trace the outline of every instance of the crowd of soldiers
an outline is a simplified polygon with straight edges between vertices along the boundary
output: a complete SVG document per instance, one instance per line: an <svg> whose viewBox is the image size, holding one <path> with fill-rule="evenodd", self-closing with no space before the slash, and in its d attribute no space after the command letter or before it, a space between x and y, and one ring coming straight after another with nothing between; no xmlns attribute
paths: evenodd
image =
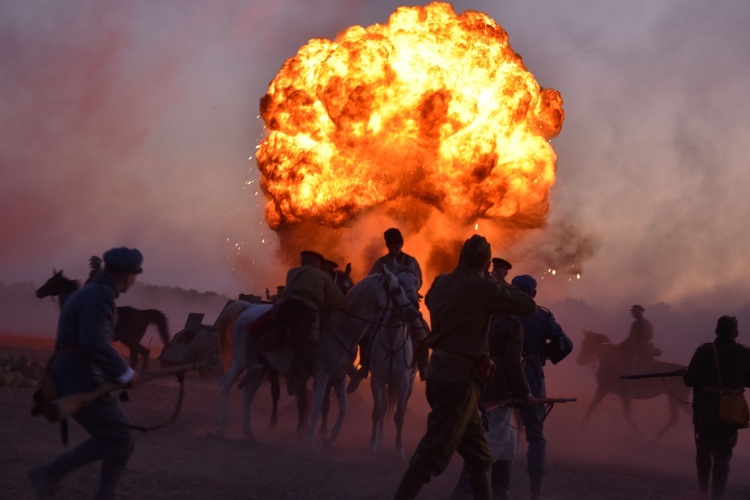
<svg viewBox="0 0 750 500"><path fill-rule="evenodd" d="M530 499L542 499L547 445L544 432L546 390L544 372L546 361L556 364L572 352L573 344L549 310L535 303L538 282L526 273L506 281L512 263L493 255L489 241L476 234L464 242L455 270L437 277L424 298L430 317L431 332L423 319L410 327L419 374L430 406L426 429L395 493L396 500L415 499L429 479L444 472L455 452L463 458L463 469L450 499L508 499L513 461L517 450L517 427L511 423L515 410L520 417L528 446L526 458ZM103 259L92 258L88 283L74 294L62 310L52 368L57 392L62 395L91 390L108 379L137 385L140 376L125 364L111 345L116 321L114 299L128 290L141 270L142 256L138 250L121 247L106 252ZM716 341L698 347L683 377L684 383L694 389L694 416L697 470L700 493L720 499L726 487L731 456L739 428L747 427L747 422L729 424L721 419L719 408L723 394L750 386L750 348L737 343L738 327L735 317L721 316L716 327ZM310 353L319 336L320 317L326 310L343 307L346 290L333 281L339 265L311 249L300 253L300 265L288 270L284 286L277 289L274 335L264 337L264 344L292 346L293 356L287 391L294 396L312 371ZM107 396L96 401L73 416L91 435L91 439L29 473L38 498L50 498L63 476L88 462L102 461L102 470L97 498L113 498L119 478L134 447L131 427L117 397ZM653 345L653 329L639 304L630 308L634 319L629 336L617 347L635 372L660 353ZM369 273L379 273L397 263L422 278L418 260L403 251L404 239L397 227L383 233L388 253L377 260ZM369 372L368 335L360 343L360 366L351 368L348 392L353 392ZM260 369L250 361L248 371Z"/></svg>

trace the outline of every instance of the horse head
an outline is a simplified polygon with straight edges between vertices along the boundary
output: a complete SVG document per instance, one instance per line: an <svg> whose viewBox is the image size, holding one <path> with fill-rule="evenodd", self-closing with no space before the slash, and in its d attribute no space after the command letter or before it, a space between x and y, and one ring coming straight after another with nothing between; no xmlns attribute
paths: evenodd
<svg viewBox="0 0 750 500"><path fill-rule="evenodd" d="M80 287L80 283L76 280L69 279L64 276L62 270L55 272L53 269L53 276L44 283L41 287L37 289L35 293L38 298L42 298L50 296L57 296L76 289Z"/></svg>
<svg viewBox="0 0 750 500"><path fill-rule="evenodd" d="M408 294L399 277L384 266L383 273L385 289L388 297L397 307L396 311L400 319L408 323L413 322L418 316L418 312L417 307Z"/></svg>
<svg viewBox="0 0 750 500"><path fill-rule="evenodd" d="M351 263L347 263L344 271L335 270L331 274L333 281L337 284L344 294L348 293L349 290L353 287L354 283L350 276L351 270Z"/></svg>
<svg viewBox="0 0 750 500"><path fill-rule="evenodd" d="M601 357L601 351L603 346L611 345L611 342L607 336L603 334L591 331L583 330L583 340L578 351L578 355L576 360L579 365L587 364Z"/></svg>
<svg viewBox="0 0 750 500"><path fill-rule="evenodd" d="M388 269L397 277L399 282L406 293L408 298L417 309L419 306L419 295L417 289L419 286L419 278L414 270L395 261L394 260L392 269Z"/></svg>

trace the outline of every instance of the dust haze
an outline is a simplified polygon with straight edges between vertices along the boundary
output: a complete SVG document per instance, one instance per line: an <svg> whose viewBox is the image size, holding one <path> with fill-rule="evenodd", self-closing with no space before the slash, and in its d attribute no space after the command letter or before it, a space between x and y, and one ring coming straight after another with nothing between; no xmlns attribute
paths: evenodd
<svg viewBox="0 0 750 500"><path fill-rule="evenodd" d="M39 1L5 2L0 7L0 49L6 70L0 73L0 85L6 97L0 108L0 169L4 178L0 186L0 283L30 293L60 267L72 278L85 278L88 258L116 245L138 246L145 255L143 283L235 297L238 292L259 293L280 284L298 246L328 242L329 233L310 231L290 245L265 224L254 151L264 134L257 102L284 61L311 37L333 37L349 25L385 22L398 1L257 2L250 0L232 3L75 1L59 5ZM557 3L534 0L519 2L453 2L456 11L483 9L507 31L513 46L540 84L561 91L567 116L561 134L551 142L558 156L557 180L550 197L550 220L545 228L529 232L502 252L515 264L510 275L532 273L540 282L538 302L550 308L576 345L583 330L598 330L618 342L627 336L632 303L644 304L664 360L687 363L697 344L711 340L716 319L725 313L739 317L740 340L750 344L746 217L750 210L750 168L744 146L750 127L750 102L746 98L750 72L745 52L750 43L750 10L743 0L711 4L695 0ZM666 398L634 403L634 416L648 438L639 438L626 425L616 400L606 399L585 431L579 426L595 385L590 368L575 364L575 350L569 359L546 369L550 396L579 397L578 403L556 406L547 422L551 456L664 470L693 471L692 431L687 414L661 441L650 439L666 418ZM435 238L442 221L408 223L372 213L357 234L340 229L337 248L321 247L342 265L351 260L359 277L368 271L373 259L384 252L382 231L401 222L407 239L404 249L438 272L450 269L463 233L444 240L444 252L421 253L420 238ZM2 309L0 330L41 335L54 331L56 306L31 296L28 306ZM741 432L729 484L749 481L739 473L750 465L750 438ZM189 310L207 313L207 323L218 304L194 304L168 314L171 332L179 331ZM423 402L416 397L406 423L425 416ZM159 308L163 303L151 298L142 303Z"/></svg>

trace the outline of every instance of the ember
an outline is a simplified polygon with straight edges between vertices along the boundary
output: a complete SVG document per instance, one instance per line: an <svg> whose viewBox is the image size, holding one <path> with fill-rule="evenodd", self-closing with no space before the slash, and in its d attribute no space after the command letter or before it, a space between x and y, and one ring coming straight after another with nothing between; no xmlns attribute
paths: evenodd
<svg viewBox="0 0 750 500"><path fill-rule="evenodd" d="M280 233L283 245L295 252L311 234L326 248L343 252L335 243L345 239L352 254L375 253L382 251L381 233L389 225L399 225L408 237L406 246L431 268L444 268L457 248L456 244L476 230L488 236L497 250L513 245L527 229L544 226L549 208L549 191L555 180L556 156L548 140L559 134L564 118L562 98L556 90L541 88L509 44L507 33L485 14L470 10L458 16L448 3L432 3L424 7L400 7L384 25L350 27L334 40L314 39L286 61L261 101L261 114L269 132L257 151L257 162L262 175L261 187L267 196L266 219L270 227ZM372 229L373 240L351 242L350 229L367 222Z"/></svg>

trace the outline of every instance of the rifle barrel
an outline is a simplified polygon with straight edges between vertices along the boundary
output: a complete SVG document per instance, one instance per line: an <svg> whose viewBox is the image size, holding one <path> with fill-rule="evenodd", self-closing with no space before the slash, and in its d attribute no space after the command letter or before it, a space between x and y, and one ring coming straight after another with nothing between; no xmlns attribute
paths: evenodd
<svg viewBox="0 0 750 500"><path fill-rule="evenodd" d="M485 410L490 411L502 407L516 405L524 405L527 400L515 398L511 399L496 401L483 404ZM559 403L576 402L577 398L543 398L535 398L537 404L550 404Z"/></svg>
<svg viewBox="0 0 750 500"><path fill-rule="evenodd" d="M681 376L685 374L685 369L679 369L674 371L662 372L658 372L638 374L629 375L625 375L618 377L621 379L633 380L640 379Z"/></svg>

